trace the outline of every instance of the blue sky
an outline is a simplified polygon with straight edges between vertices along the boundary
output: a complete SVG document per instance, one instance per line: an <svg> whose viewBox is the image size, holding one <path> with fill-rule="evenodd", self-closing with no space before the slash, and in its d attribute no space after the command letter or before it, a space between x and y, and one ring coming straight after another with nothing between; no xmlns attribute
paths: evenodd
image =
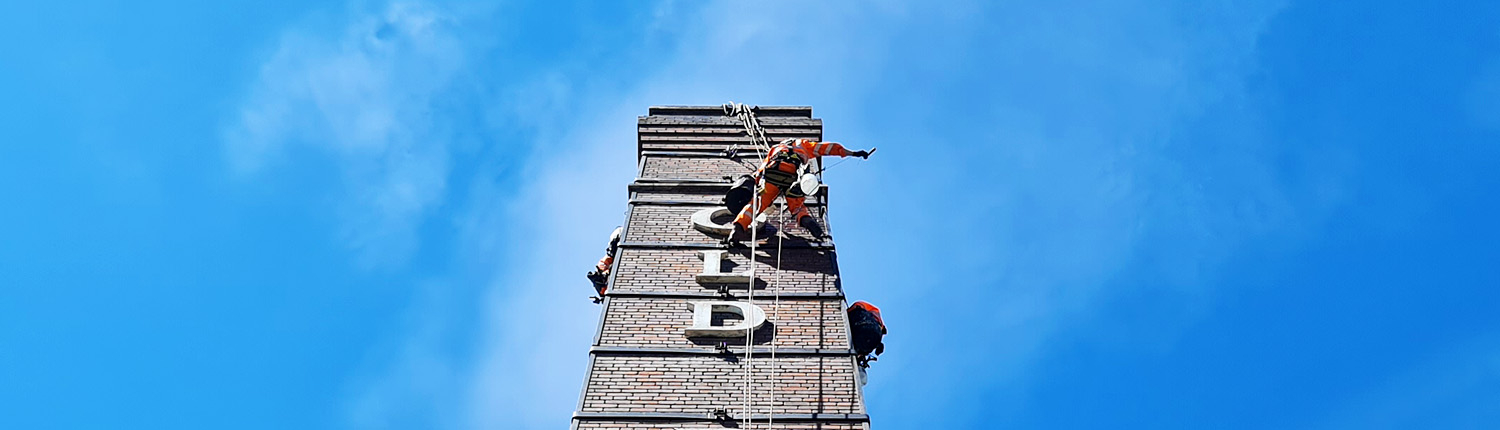
<svg viewBox="0 0 1500 430"><path fill-rule="evenodd" d="M624 212L625 185L633 176L634 118L652 104L812 104L830 139L882 150L870 160L843 164L829 173L844 284L851 296L881 305L892 331L865 394L879 428L1188 428L1411 429L1500 427L1500 249L1494 221L1500 209L1500 7L1479 2L1212 2L1134 1L725 3L401 2L340 0L287 2L36 2L8 5L0 18L0 339L0 428L563 428L575 404L598 311L582 275Z"/></svg>

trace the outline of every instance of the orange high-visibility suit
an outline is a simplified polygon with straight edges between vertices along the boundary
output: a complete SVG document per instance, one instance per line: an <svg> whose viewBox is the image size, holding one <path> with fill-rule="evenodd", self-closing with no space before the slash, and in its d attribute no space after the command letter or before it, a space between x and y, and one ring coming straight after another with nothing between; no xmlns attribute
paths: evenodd
<svg viewBox="0 0 1500 430"><path fill-rule="evenodd" d="M858 301L846 309L848 317L851 341L862 367L868 364L866 358L872 353L878 355L884 352L882 338L887 332L879 309L870 303L863 301Z"/></svg>
<svg viewBox="0 0 1500 430"><path fill-rule="evenodd" d="M593 283L594 287L601 297L607 290L609 274L621 239L622 227L618 227L612 232L605 256L601 258L596 265L595 270L587 273L587 278Z"/></svg>
<svg viewBox="0 0 1500 430"><path fill-rule="evenodd" d="M795 216L798 223L809 214L804 206L805 196L795 189L799 167L820 156L834 156L843 157L854 155L837 142L819 142L808 139L797 139L790 142L784 141L772 148L761 168L755 172L755 176L760 179L762 188L759 195L759 201L745 206L733 222L748 230L753 218L770 206L776 198L786 192L787 209Z"/></svg>

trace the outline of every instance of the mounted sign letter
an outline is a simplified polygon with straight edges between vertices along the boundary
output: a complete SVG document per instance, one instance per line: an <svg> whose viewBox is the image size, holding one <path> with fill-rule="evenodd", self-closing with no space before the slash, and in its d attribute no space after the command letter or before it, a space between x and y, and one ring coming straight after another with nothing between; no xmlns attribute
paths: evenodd
<svg viewBox="0 0 1500 430"><path fill-rule="evenodd" d="M752 277L747 273L724 273L722 270L722 263L725 251L723 250L708 250L700 251L699 255L704 264L702 272L696 275L695 279L698 283L706 285L732 284L743 283L748 284Z"/></svg>
<svg viewBox="0 0 1500 430"><path fill-rule="evenodd" d="M722 236L729 236L733 231L733 219L736 214L723 207L701 209L690 216L692 226L697 230L711 235ZM767 219L767 215L763 213L754 219L753 226L763 226ZM723 219L723 222L716 222L715 219Z"/></svg>
<svg viewBox="0 0 1500 430"><path fill-rule="evenodd" d="M689 337L737 337L746 336L747 331L752 331L758 328L766 322L765 312L758 306L745 302L715 301L696 301L689 302L693 309L693 325L685 330L685 335ZM737 314L741 317L741 322L728 326L713 326L713 312L725 312Z"/></svg>
<svg viewBox="0 0 1500 430"><path fill-rule="evenodd" d="M691 216L691 223L696 230L713 235L724 236L729 236L732 232L732 218L734 214L730 213L728 209L720 207L709 208L698 211ZM712 220L715 218L727 219L722 223L717 223Z"/></svg>

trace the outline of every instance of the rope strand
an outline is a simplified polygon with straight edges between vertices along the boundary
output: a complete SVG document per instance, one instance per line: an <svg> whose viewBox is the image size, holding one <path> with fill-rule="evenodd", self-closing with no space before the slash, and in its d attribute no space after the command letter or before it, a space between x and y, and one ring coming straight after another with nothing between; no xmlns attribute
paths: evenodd
<svg viewBox="0 0 1500 430"><path fill-rule="evenodd" d="M781 276L782 252L782 245L785 239L784 228L778 228L777 237L776 269L772 285L772 290L774 297L773 313L778 318L774 320L779 322L780 295L779 282ZM770 381L769 405L767 419L768 429L772 428L775 413L776 379L779 373L778 364L776 359L777 345L774 335L771 342L771 350L770 354L772 369ZM778 218L778 225L785 226L787 211L783 210Z"/></svg>
<svg viewBox="0 0 1500 430"><path fill-rule="evenodd" d="M740 103L731 102L725 105L726 111L737 116L745 128L751 144L755 146L760 159L764 160L765 156L761 151L763 145L768 153L770 147L765 143L764 130L760 127L758 119L754 115L753 110ZM756 192L753 198L750 225L749 282L747 286L747 302L754 308L754 289L756 277L756 267L755 260L758 248L758 227L755 222L762 200L761 193ZM743 395L743 419L747 425L751 422L753 371L753 344L754 328L748 328L746 336L744 390ZM731 148L731 153L737 150L738 144Z"/></svg>
<svg viewBox="0 0 1500 430"><path fill-rule="evenodd" d="M754 108L730 101L723 106L726 115L736 116L745 128L751 145L755 147L760 160L764 161L771 149L769 141L764 130L754 112ZM756 258L758 254L758 232L761 226L756 224L762 199L759 188L752 199L752 215L750 225L749 282L747 286L747 302L753 307L755 303L754 290L756 279ZM743 420L748 429L753 422L752 417L753 372L754 327L746 332L744 386L742 394L743 408ZM774 294L772 321L779 322L781 265L782 261L782 244L785 238L786 217L789 211L783 207L778 209L777 224L777 241L775 265L775 273L771 287ZM768 398L767 421L768 428L774 424L776 388L776 377L779 372L776 361L777 343L773 332L770 346L771 370ZM726 152L731 156L738 151L740 146L737 142ZM781 199L785 206L789 206L781 196L774 196L772 200ZM817 172L820 178L823 169ZM773 326L773 330L780 328Z"/></svg>
<svg viewBox="0 0 1500 430"><path fill-rule="evenodd" d="M754 328L746 328L745 370L743 400L744 421L749 425L751 414L751 398L753 378L752 374L753 362L753 342ZM750 236L751 243L749 257L749 281L747 289L747 302L754 308L754 286L756 278L756 268L755 259L757 247L757 231L760 227L755 224L755 211L752 211ZM759 209L761 198L758 192L753 199L753 208Z"/></svg>

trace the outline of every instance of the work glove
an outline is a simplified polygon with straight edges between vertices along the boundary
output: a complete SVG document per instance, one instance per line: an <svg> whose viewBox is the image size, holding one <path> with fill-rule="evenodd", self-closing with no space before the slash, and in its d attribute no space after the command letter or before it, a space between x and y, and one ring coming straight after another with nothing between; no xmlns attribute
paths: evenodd
<svg viewBox="0 0 1500 430"><path fill-rule="evenodd" d="M854 151L849 155L859 157L867 160L871 152L863 150L857 150L859 151Z"/></svg>

